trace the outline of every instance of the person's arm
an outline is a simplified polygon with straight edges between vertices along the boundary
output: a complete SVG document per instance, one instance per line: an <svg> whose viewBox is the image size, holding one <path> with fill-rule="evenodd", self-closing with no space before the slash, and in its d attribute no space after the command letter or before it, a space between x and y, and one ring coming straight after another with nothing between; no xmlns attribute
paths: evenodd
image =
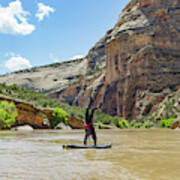
<svg viewBox="0 0 180 180"><path fill-rule="evenodd" d="M90 118L92 123L93 123L93 119L95 111L99 108L96 107L92 109Z"/></svg>
<svg viewBox="0 0 180 180"><path fill-rule="evenodd" d="M89 110L90 109L92 104L93 104L93 98L94 97L90 96L90 100L88 106Z"/></svg>
<svg viewBox="0 0 180 180"><path fill-rule="evenodd" d="M89 108L86 109L85 118L85 119L86 124L89 116Z"/></svg>
<svg viewBox="0 0 180 180"><path fill-rule="evenodd" d="M92 96L90 96L90 100L88 105L87 106L86 112L85 115L85 122L88 123L89 119L89 111L93 101Z"/></svg>

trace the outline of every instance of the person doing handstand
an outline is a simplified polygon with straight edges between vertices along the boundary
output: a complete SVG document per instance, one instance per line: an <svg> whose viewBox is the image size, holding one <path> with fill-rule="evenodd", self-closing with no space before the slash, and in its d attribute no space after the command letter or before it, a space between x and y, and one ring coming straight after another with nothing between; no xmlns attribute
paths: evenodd
<svg viewBox="0 0 180 180"><path fill-rule="evenodd" d="M93 125L93 119L95 111L98 109L97 107L92 109L91 111L90 108L90 107L92 103L92 99L91 97L90 102L86 110L85 119L85 134L84 141L84 145L87 145L87 140L90 135L92 135L93 141L94 141L94 145L96 146L97 140L95 129Z"/></svg>

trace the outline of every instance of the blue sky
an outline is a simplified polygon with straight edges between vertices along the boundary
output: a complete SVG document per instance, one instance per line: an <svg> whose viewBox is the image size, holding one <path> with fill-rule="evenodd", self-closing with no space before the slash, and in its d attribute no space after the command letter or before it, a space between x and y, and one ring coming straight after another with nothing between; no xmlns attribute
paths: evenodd
<svg viewBox="0 0 180 180"><path fill-rule="evenodd" d="M83 56L87 55L88 51L105 33L105 32L113 27L117 21L119 15L123 8L127 5L130 0L111 0L113 1L105 0L1 0L0 3L0 74L2 74L16 70L29 67L50 64L54 62L59 62L71 59L75 56Z"/></svg>

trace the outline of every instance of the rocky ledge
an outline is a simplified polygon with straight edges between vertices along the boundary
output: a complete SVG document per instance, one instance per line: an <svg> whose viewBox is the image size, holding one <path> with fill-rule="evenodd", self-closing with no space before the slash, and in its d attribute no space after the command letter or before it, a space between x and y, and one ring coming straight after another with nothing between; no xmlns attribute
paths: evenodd
<svg viewBox="0 0 180 180"><path fill-rule="evenodd" d="M46 129L50 128L49 123L49 122L53 121L53 114L52 116L53 110L49 109L39 109L28 103L19 101L13 99L2 97L0 97L0 101L3 101L14 102L18 112L18 116L16 118L16 123L13 127L20 126L24 127L24 125L28 125L32 126L35 129ZM73 117L67 116L68 120L68 126L69 126L73 129L82 129L84 128L84 124L82 120L78 119ZM25 127L24 129L26 129L26 126Z"/></svg>

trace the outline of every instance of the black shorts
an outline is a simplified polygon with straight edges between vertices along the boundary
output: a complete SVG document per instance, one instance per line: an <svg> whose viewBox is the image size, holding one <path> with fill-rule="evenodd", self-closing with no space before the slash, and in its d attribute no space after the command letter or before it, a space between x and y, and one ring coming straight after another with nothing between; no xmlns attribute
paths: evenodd
<svg viewBox="0 0 180 180"><path fill-rule="evenodd" d="M88 130L86 129L85 128L86 135L90 136L88 135L94 135L95 133L95 129L92 125Z"/></svg>

